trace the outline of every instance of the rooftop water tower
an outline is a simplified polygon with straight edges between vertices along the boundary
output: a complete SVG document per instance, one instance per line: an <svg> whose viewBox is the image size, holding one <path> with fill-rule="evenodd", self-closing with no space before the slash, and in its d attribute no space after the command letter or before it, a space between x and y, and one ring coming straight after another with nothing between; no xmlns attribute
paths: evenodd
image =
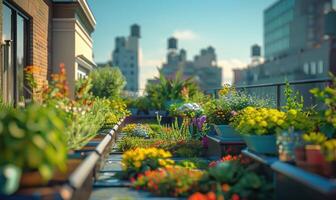
<svg viewBox="0 0 336 200"><path fill-rule="evenodd" d="M252 46L251 49L251 60L252 58L251 65L254 66L255 66L261 63L261 47L258 45L256 44Z"/></svg>

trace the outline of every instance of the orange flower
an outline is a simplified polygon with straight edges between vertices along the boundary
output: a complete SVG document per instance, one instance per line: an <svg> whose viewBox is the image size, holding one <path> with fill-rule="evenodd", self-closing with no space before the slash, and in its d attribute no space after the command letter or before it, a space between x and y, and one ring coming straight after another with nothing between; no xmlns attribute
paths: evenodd
<svg viewBox="0 0 336 200"><path fill-rule="evenodd" d="M222 187L223 192L228 192L230 190L230 186L227 184L223 184Z"/></svg>
<svg viewBox="0 0 336 200"><path fill-rule="evenodd" d="M198 192L196 193L195 193L188 198L188 200L208 200L208 197L207 196L202 194L203 193Z"/></svg>

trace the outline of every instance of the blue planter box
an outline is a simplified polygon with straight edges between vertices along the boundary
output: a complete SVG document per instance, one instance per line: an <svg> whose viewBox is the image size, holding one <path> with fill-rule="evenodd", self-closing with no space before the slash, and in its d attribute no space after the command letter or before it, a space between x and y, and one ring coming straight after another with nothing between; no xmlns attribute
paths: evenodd
<svg viewBox="0 0 336 200"><path fill-rule="evenodd" d="M244 135L243 137L247 145L248 149L253 151L257 153L266 154L277 154L276 137L275 135Z"/></svg>
<svg viewBox="0 0 336 200"><path fill-rule="evenodd" d="M214 125L214 127L216 131L217 135L221 136L219 137L228 138L241 138L241 135L237 132L229 125Z"/></svg>

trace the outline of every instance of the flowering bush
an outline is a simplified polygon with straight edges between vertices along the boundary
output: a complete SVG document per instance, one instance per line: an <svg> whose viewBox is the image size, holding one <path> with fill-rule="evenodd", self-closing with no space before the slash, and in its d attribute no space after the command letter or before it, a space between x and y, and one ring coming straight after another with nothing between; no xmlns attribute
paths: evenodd
<svg viewBox="0 0 336 200"><path fill-rule="evenodd" d="M247 107L240 112L234 119L232 123L231 123L236 130L243 134L247 134L266 135L275 134L278 128L283 127L285 118L285 113L280 111L276 109L261 108Z"/></svg>
<svg viewBox="0 0 336 200"><path fill-rule="evenodd" d="M314 120L311 118L309 113L294 109L291 109L287 111L286 110L285 115L284 122L282 126L282 129L287 130L303 132L310 131L314 128Z"/></svg>
<svg viewBox="0 0 336 200"><path fill-rule="evenodd" d="M148 138L153 136L154 134L153 130L147 125L145 124L128 124L122 129L122 133L123 132L127 134L127 136L135 137L139 137Z"/></svg>
<svg viewBox="0 0 336 200"><path fill-rule="evenodd" d="M200 156L202 152L202 145L201 141L197 140L188 140L182 139L176 140L156 139L158 138L151 139L147 139L136 137L124 137L118 144L118 150L123 152L124 151L130 150L138 148L151 148L149 147L163 149L170 152L175 156L180 157L191 157Z"/></svg>
<svg viewBox="0 0 336 200"><path fill-rule="evenodd" d="M177 166L168 166L164 168L151 171L146 171L143 175L139 175L138 177L132 184L134 188L146 190L160 196L175 196L173 197L182 196L187 196L192 188L195 186L204 173L203 171L183 167Z"/></svg>
<svg viewBox="0 0 336 200"><path fill-rule="evenodd" d="M242 92L238 92L231 88L232 89L225 89L226 92L221 92L219 99L214 99L209 101L203 106L206 114L208 118L208 122L219 125L226 125L230 123L232 119L236 114L239 111L249 106L254 107L267 107L269 103L266 100L257 98L243 93Z"/></svg>
<svg viewBox="0 0 336 200"><path fill-rule="evenodd" d="M105 121L104 125L105 127L109 127L113 126L121 120L121 118L125 117L130 115L130 113L127 109L127 106L125 102L121 99L104 99L103 101L108 110L106 114L105 115Z"/></svg>
<svg viewBox="0 0 336 200"><path fill-rule="evenodd" d="M154 148L137 148L137 149L126 151L122 156L122 168L124 173L127 178L131 177L135 177L135 176L148 170L154 170L159 168L168 166L174 164L174 161L170 159L173 155L171 153L162 149Z"/></svg>

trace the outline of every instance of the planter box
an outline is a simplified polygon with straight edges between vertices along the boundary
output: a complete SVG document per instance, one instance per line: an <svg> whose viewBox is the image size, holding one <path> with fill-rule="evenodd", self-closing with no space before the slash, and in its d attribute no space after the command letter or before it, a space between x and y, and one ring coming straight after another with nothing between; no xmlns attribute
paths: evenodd
<svg viewBox="0 0 336 200"><path fill-rule="evenodd" d="M243 137L247 145L248 149L253 151L257 153L266 154L270 154L274 155L277 154L276 137L275 135L266 135L262 136L256 135L244 135Z"/></svg>
<svg viewBox="0 0 336 200"><path fill-rule="evenodd" d="M242 138L223 138L217 135L207 135L208 141L207 157L209 157L214 159L218 159L229 154L234 155L239 155L242 149L246 147L245 143Z"/></svg>
<svg viewBox="0 0 336 200"><path fill-rule="evenodd" d="M221 136L219 137L228 138L241 138L241 135L237 132L229 125L213 125L216 131L217 135Z"/></svg>
<svg viewBox="0 0 336 200"><path fill-rule="evenodd" d="M53 178L47 183L41 183L38 172L29 173L22 177L22 183L27 187L21 187L17 192L12 195L0 195L0 199L14 199L12 200L23 199L41 200L48 199L61 199L86 200L90 198L95 172L99 170L105 156L109 155L109 148L115 139L117 130L111 129L109 133L103 136L99 134L82 149L75 151L68 155L67 168L68 166L67 172L55 171ZM122 119L115 128L116 129L120 128L123 121Z"/></svg>

